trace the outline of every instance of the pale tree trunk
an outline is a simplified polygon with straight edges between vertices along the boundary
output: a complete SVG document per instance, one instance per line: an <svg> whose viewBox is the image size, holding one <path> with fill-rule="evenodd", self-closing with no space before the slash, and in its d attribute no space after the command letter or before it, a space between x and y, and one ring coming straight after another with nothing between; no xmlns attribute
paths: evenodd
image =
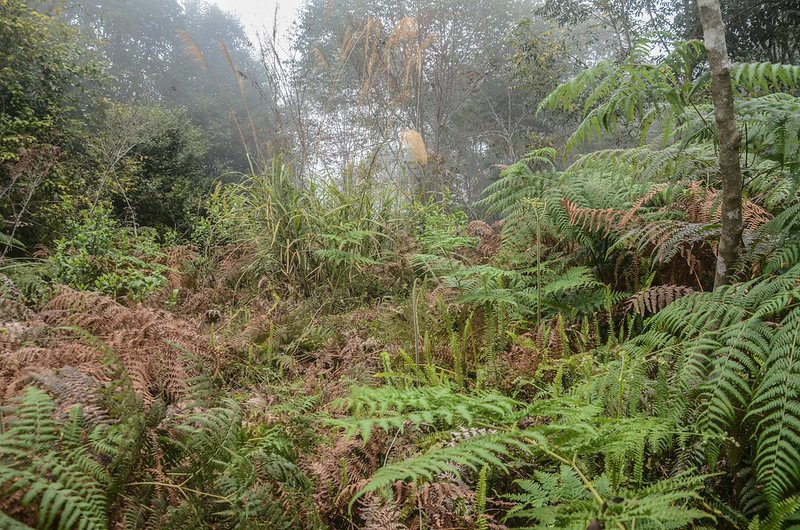
<svg viewBox="0 0 800 530"><path fill-rule="evenodd" d="M719 147L719 161L722 184L721 221L721 233L718 251L714 288L730 283L731 268L738 256L743 231L742 214L742 175L739 157L741 138L735 123L734 105L730 74L731 63L728 56L725 37L725 26L722 19L719 0L697 0L704 34L704 39L710 65L712 98L715 110L716 134Z"/></svg>

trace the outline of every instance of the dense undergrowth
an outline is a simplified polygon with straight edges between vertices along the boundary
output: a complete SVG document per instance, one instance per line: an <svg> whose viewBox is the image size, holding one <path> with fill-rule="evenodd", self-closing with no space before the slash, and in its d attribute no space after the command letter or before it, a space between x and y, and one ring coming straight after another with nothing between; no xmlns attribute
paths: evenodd
<svg viewBox="0 0 800 530"><path fill-rule="evenodd" d="M452 528L782 528L800 524L800 103L796 96L800 68L778 65L737 65L734 70L740 124L747 134L744 247L734 284L711 291L719 226L718 181L707 76L695 74L703 54L700 43L687 43L657 62L643 49L622 64L603 63L559 87L542 106L584 109L584 120L567 146L570 150L595 135L626 134L641 137L641 146L581 154L565 167L556 149L539 149L502 171L480 205L499 222L472 221L447 202L396 198L366 175L351 186L299 186L279 160L241 184L217 188L189 244L159 243L156 235L121 228L100 207L70 227L71 234L36 262L4 263L0 387L4 403L0 441L0 526L6 528L287 528L447 529Z"/></svg>

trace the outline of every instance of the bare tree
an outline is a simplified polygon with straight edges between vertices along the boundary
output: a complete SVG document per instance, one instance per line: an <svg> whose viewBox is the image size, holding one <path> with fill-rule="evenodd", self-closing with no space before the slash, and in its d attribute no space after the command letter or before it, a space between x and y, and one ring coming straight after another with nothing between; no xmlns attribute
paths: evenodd
<svg viewBox="0 0 800 530"><path fill-rule="evenodd" d="M722 18L719 0L698 0L701 22L703 27L705 44L709 59L712 81L711 85L719 149L720 172L723 186L721 210L721 234L717 257L715 280L715 288L730 283L731 267L738 256L743 231L742 212L742 175L739 157L741 137L736 125L730 73L730 62L726 46L725 27Z"/></svg>

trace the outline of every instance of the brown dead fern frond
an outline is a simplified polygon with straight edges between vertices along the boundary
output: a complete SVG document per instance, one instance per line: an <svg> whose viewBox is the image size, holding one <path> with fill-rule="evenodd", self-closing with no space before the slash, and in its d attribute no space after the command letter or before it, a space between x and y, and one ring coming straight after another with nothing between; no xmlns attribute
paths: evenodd
<svg viewBox="0 0 800 530"><path fill-rule="evenodd" d="M666 189L666 184L661 186L657 186L633 203L633 204L618 221L616 225L616 230L623 230L629 225L641 208L655 197Z"/></svg>
<svg viewBox="0 0 800 530"><path fill-rule="evenodd" d="M638 212L651 200L666 189L666 186L657 186L638 199L626 210L611 208L602 209L598 208L583 208L565 198L561 202L562 206L567 212L569 216L569 224L573 226L580 225L582 229L586 229L590 231L602 231L607 235L614 230L621 231L629 227L636 218Z"/></svg>
<svg viewBox="0 0 800 530"><path fill-rule="evenodd" d="M361 489L381 466L386 447L386 436L378 431L365 443L356 438L338 437L331 445L322 447L303 464L303 468L314 483L313 500L318 509L329 521L346 520L348 505L353 495Z"/></svg>
<svg viewBox="0 0 800 530"><path fill-rule="evenodd" d="M721 208L719 191L706 189L701 182L693 181L687 187L681 206L686 213L690 222L697 223L717 223L720 219ZM742 217L744 227L753 231L773 218L772 214L760 205L752 198L745 198L742 203Z"/></svg>
<svg viewBox="0 0 800 530"><path fill-rule="evenodd" d="M462 526L464 522L463 518L474 511L475 499L475 492L464 483L436 481L422 485L418 492L418 502L428 519L426 527L437 529L454 528Z"/></svg>
<svg viewBox="0 0 800 530"><path fill-rule="evenodd" d="M569 224L572 226L579 226L590 231L601 231L608 235L620 219L626 215L625 211L612 208L605 209L593 208L583 208L563 197L561 203L562 207L566 210L569 216Z"/></svg>
<svg viewBox="0 0 800 530"><path fill-rule="evenodd" d="M369 494L360 500L358 514L364 522L362 528L365 530L408 530L407 526L401 522L402 518L400 509L392 503L374 494Z"/></svg>
<svg viewBox="0 0 800 530"><path fill-rule="evenodd" d="M112 373L107 363L111 351L127 372L135 391L147 405L160 396L171 402L179 400L185 393L189 377L187 365L197 359L219 362L219 353L210 348L208 335L196 324L180 319L165 311L148 308L140 305L132 308L124 306L102 295L63 288L43 309L41 315L46 331L30 345L24 346L11 342L5 344L5 353L0 359L0 386L7 397L19 392L33 373L56 373L68 366L84 375L100 381L108 381Z"/></svg>
<svg viewBox="0 0 800 530"><path fill-rule="evenodd" d="M494 256L499 252L502 238L500 230L496 229L485 222L480 220L474 220L469 223L466 230L467 235L479 238L479 243L476 252L476 257L483 260L488 259Z"/></svg>
<svg viewBox="0 0 800 530"><path fill-rule="evenodd" d="M411 513L412 517L406 522L410 528L428 528L436 530L447 530L455 528L474 528L477 517L475 512L476 492L465 482L456 477L438 477L435 481L422 483L399 481L393 485L393 492L398 506L414 506L415 510ZM493 521L492 515L487 516Z"/></svg>
<svg viewBox="0 0 800 530"><path fill-rule="evenodd" d="M75 405L81 405L84 421L91 425L110 422L107 411L103 405L101 392L107 386L97 378L87 374L72 366L66 366L56 371L52 370L46 370L35 372L31 375L32 380L44 388L54 399L58 406L57 417L65 418L69 409Z"/></svg>
<svg viewBox="0 0 800 530"><path fill-rule="evenodd" d="M755 230L772 219L773 217L771 213L761 206L751 200L746 200L743 204L743 219L744 227L750 230Z"/></svg>
<svg viewBox="0 0 800 530"><path fill-rule="evenodd" d="M708 192L703 182L699 181L692 181L687 186L680 204L681 209L686 212L689 222L697 223L708 222L707 206L705 199Z"/></svg>
<svg viewBox="0 0 800 530"><path fill-rule="evenodd" d="M42 371L44 372L61 369L69 365L88 376L102 379L108 371L103 364L103 355L96 349L81 343L65 340L49 344L27 346L6 353L0 359L0 398L9 398L21 392L26 385L30 383L32 374ZM51 338L45 342L51 342Z"/></svg>

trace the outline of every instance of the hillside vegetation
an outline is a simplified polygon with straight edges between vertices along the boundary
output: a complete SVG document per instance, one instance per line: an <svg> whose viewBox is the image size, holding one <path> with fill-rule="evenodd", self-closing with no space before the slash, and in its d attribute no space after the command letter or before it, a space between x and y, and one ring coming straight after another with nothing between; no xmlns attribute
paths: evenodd
<svg viewBox="0 0 800 530"><path fill-rule="evenodd" d="M477 198L459 196L466 184L433 185L450 173L441 166L402 167L410 187L392 186L373 160L355 161L334 174L260 139L245 85L219 80L219 106L230 105L233 132L192 126L203 107L110 101L90 87L107 83L108 67L80 58L82 38L57 10L46 16L18 0L0 0L2 43L11 34L28 69L3 50L0 164L4 254L0 263L0 528L17 529L354 529L379 530L557 528L736 528L762 530L800 527L800 65L736 60L730 72L743 178L741 245L723 286L717 281L723 186L707 53L701 39L636 34L631 48L567 71L541 61L559 81L540 90L535 112L560 126L525 140L525 153L492 167L496 175ZM204 173L212 157L248 165L241 178ZM183 43L211 76L210 55L186 34ZM75 110L94 109L98 122L80 121ZM226 152L225 133L243 140ZM531 82L531 69L518 71L518 83Z"/></svg>

